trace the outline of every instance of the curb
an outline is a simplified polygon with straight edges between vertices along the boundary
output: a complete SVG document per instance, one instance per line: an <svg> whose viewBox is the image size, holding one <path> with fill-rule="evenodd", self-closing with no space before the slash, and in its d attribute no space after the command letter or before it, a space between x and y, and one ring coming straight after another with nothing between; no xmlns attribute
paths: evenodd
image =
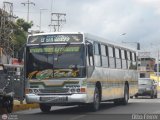
<svg viewBox="0 0 160 120"><path fill-rule="evenodd" d="M18 105L14 105L13 108L13 112L24 110L35 109L35 108L39 108L39 104L20 104Z"/></svg>
<svg viewBox="0 0 160 120"><path fill-rule="evenodd" d="M39 104L34 103L32 104L25 104L27 103L21 104L16 101L15 100L13 107L13 111L12 112L22 111L23 110L27 110L39 108ZM3 109L0 109L0 115L3 114L7 114L8 113L6 109L5 108L1 108Z"/></svg>

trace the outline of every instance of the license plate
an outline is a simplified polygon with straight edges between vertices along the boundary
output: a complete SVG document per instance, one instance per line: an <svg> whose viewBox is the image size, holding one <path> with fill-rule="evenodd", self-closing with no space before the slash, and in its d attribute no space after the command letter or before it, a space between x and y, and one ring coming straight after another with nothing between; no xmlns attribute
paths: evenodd
<svg viewBox="0 0 160 120"><path fill-rule="evenodd" d="M40 101L47 102L47 101L50 102L64 102L68 101L68 97L40 97Z"/></svg>

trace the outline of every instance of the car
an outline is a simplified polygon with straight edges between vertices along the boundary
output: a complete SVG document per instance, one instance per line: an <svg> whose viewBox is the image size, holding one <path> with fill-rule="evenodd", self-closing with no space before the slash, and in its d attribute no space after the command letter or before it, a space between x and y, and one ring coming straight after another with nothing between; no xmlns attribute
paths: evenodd
<svg viewBox="0 0 160 120"><path fill-rule="evenodd" d="M157 98L157 84L153 79L149 78L139 78L138 81L138 92L135 96L137 99L138 97L139 96L150 96L152 99Z"/></svg>

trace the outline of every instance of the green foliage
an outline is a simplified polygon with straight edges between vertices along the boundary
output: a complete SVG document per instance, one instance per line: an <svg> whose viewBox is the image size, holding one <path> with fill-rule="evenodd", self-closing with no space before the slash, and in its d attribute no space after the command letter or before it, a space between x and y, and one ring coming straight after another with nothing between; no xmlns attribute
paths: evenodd
<svg viewBox="0 0 160 120"><path fill-rule="evenodd" d="M18 19L16 22L16 23L18 26L19 27L25 31L26 32L28 32L28 29L32 27L33 26L33 22L32 21L29 23L24 21L26 20L23 19Z"/></svg>
<svg viewBox="0 0 160 120"><path fill-rule="evenodd" d="M14 25L14 39L13 44L14 42L15 56L21 48L26 42L28 31L28 29L32 27L33 26L33 22L28 23L27 21L26 23L24 19L18 19Z"/></svg>

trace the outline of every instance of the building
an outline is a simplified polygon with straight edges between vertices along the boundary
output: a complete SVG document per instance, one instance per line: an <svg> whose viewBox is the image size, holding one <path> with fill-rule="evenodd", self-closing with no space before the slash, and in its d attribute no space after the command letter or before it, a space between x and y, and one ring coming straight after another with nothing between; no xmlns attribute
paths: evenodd
<svg viewBox="0 0 160 120"><path fill-rule="evenodd" d="M139 52L138 55L138 65L139 77L141 78L145 78L150 77L150 74L154 72L154 68L156 60L150 56L150 52Z"/></svg>

